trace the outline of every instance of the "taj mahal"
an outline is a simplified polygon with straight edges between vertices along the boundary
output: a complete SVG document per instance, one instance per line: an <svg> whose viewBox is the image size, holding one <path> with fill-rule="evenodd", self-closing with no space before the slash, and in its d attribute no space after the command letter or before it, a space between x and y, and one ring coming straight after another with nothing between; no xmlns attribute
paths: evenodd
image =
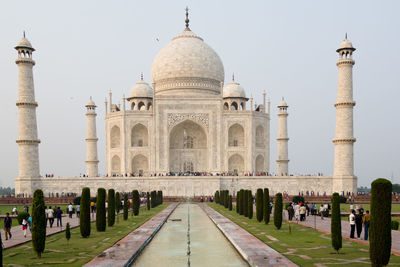
<svg viewBox="0 0 400 267"><path fill-rule="evenodd" d="M353 135L353 110L354 106L352 72L355 62L352 57L355 49L346 37L337 50L339 58L336 64L338 68L338 80L337 99L332 101L336 110L336 124L334 144L334 173L329 176L292 176L289 169L289 138L287 120L290 108L283 98L278 105L278 136L277 140L278 154L271 168L270 151L271 144L270 135L270 116L271 104L264 91L262 104L256 105L233 75L226 82L223 63L215 51L190 29L188 15L186 11L185 27L182 33L172 39L155 57L152 64L150 82L146 82L143 75L122 100L122 105L114 103L111 90L105 101L106 153L106 175L99 177L97 145L96 105L92 97L86 105L87 130L86 139L86 177L41 177L39 165L39 140L37 128L35 92L33 78L33 54L35 50L25 36L16 45L18 56L15 62L18 67L18 99L16 104L18 108L18 176L15 180L15 191L17 195L32 195L35 189L42 189L45 195L67 193L80 193L83 187L89 186L93 192L101 187L123 192L135 189L141 191L162 190L165 196L190 196L213 195L216 190L229 190L231 194L242 188L255 189L268 187L272 193L283 192L294 195L302 191L311 191L315 194L327 194L357 191L357 178L354 173L353 145L356 140Z"/></svg>

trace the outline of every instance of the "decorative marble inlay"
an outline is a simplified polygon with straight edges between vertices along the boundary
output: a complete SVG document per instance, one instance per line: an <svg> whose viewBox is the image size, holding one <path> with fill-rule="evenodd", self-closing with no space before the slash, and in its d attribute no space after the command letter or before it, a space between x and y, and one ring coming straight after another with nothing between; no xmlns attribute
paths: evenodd
<svg viewBox="0 0 400 267"><path fill-rule="evenodd" d="M168 128L170 128L174 126L178 123L187 119L200 123L206 127L208 130L209 124L209 118L207 113L168 113Z"/></svg>

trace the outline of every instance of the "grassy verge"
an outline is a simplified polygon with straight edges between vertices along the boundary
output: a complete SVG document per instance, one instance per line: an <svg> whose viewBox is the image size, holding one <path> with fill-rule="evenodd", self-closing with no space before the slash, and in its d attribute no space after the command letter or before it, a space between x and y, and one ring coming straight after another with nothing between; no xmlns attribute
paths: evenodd
<svg viewBox="0 0 400 267"><path fill-rule="evenodd" d="M41 259L37 259L32 247L31 242L4 251L3 262L4 266L36 266L40 265L45 266L81 266L89 261L106 249L111 246L168 206L170 204L163 204L147 212L146 207L142 207L138 216L133 217L129 214L128 220L124 221L121 214L113 227L107 227L105 232L97 232L95 222L91 224L91 234L89 238L81 238L79 227L72 229L69 244L65 238L65 232L57 234L47 237L46 242L46 247Z"/></svg>
<svg viewBox="0 0 400 267"><path fill-rule="evenodd" d="M314 264L324 264L324 266L341 266L345 265L358 266L370 266L368 247L351 241L343 240L343 247L338 255L332 248L330 235L324 234L315 230L292 223L290 223L290 229L288 222L283 222L281 230L277 230L272 221L267 225L258 222L254 217L251 220L243 216L238 215L233 208L232 212L220 205L213 203L208 204L214 209L240 226L250 233L258 238L269 246L281 253L300 266L314 266ZM390 263L400 264L400 256L391 255ZM267 236L273 237L273 239L268 238ZM277 238L277 241L272 240Z"/></svg>
<svg viewBox="0 0 400 267"><path fill-rule="evenodd" d="M392 213L400 213L400 203L392 203ZM341 212L349 212L350 210L350 204L345 203L347 204L340 204ZM361 205L363 207L364 211L369 210L370 210L370 204L353 204L354 208Z"/></svg>

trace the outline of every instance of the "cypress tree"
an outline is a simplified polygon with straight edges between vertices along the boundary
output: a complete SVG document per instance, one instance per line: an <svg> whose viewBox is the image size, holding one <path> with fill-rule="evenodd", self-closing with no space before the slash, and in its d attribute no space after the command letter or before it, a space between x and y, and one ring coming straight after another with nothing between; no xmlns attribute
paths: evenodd
<svg viewBox="0 0 400 267"><path fill-rule="evenodd" d="M82 238L86 238L90 236L91 229L90 218L90 188L86 187L82 189L82 191L80 203L80 208L81 212L80 213L80 231Z"/></svg>
<svg viewBox="0 0 400 267"><path fill-rule="evenodd" d="M146 202L147 210L150 210L150 194L148 191L146 194Z"/></svg>
<svg viewBox="0 0 400 267"><path fill-rule="evenodd" d="M0 235L0 266L3 266L3 244L1 236L1 233Z"/></svg>
<svg viewBox="0 0 400 267"><path fill-rule="evenodd" d="M157 205L163 204L162 203L162 191L157 191Z"/></svg>
<svg viewBox="0 0 400 267"><path fill-rule="evenodd" d="M228 207L231 212L232 210L232 195L229 195L229 206Z"/></svg>
<svg viewBox="0 0 400 267"><path fill-rule="evenodd" d="M219 204L222 205L224 205L224 191L222 190L220 190L220 200Z"/></svg>
<svg viewBox="0 0 400 267"><path fill-rule="evenodd" d="M236 196L236 208L235 206L236 210L237 215L238 214L240 213L240 208L239 210L240 204L239 206L240 200L240 191L237 191Z"/></svg>
<svg viewBox="0 0 400 267"><path fill-rule="evenodd" d="M240 191L240 215L245 215L245 204L244 206L245 198L245 191L246 190L242 189Z"/></svg>
<svg viewBox="0 0 400 267"><path fill-rule="evenodd" d="M164 192L160 191L160 204L163 204L163 193Z"/></svg>
<svg viewBox="0 0 400 267"><path fill-rule="evenodd" d="M260 187L258 190L257 188L256 199L256 213L257 221L260 222L263 220L263 191Z"/></svg>
<svg viewBox="0 0 400 267"><path fill-rule="evenodd" d="M118 215L121 209L121 203L120 196L119 192L116 192L115 195L115 210L117 215Z"/></svg>
<svg viewBox="0 0 400 267"><path fill-rule="evenodd" d="M45 248L46 232L46 226L45 205L44 200L43 191L39 189L36 189L33 196L32 207L32 241L33 247L39 259L41 258L41 255Z"/></svg>
<svg viewBox="0 0 400 267"><path fill-rule="evenodd" d="M97 194L96 209L96 228L98 232L104 232L106 229L106 213L105 206L106 190L103 188L98 188Z"/></svg>
<svg viewBox="0 0 400 267"><path fill-rule="evenodd" d="M155 191L151 191L151 208L155 208L157 206L156 201L156 196Z"/></svg>
<svg viewBox="0 0 400 267"><path fill-rule="evenodd" d="M224 204L225 208L229 208L229 190L225 190L225 206Z"/></svg>
<svg viewBox="0 0 400 267"><path fill-rule="evenodd" d="M128 219L128 206L127 204L128 200L128 196L125 192L124 196L123 207L123 219L126 220Z"/></svg>
<svg viewBox="0 0 400 267"><path fill-rule="evenodd" d="M265 224L268 224L270 220L270 215L271 209L270 203L269 190L268 188L264 188L263 199L263 217Z"/></svg>
<svg viewBox="0 0 400 267"><path fill-rule="evenodd" d="M386 266L388 263L390 258L391 244L391 214L392 192L392 183L386 179L380 178L373 181L371 185L371 208L370 233L370 259L373 266Z"/></svg>
<svg viewBox="0 0 400 267"><path fill-rule="evenodd" d="M282 203L282 195L281 193L277 193L275 198L274 213L274 224L278 230L281 228L282 224L282 208L283 210Z"/></svg>
<svg viewBox="0 0 400 267"><path fill-rule="evenodd" d="M71 238L70 225L68 222L66 225L66 229L65 233L66 235L67 243L69 243L69 239Z"/></svg>
<svg viewBox="0 0 400 267"><path fill-rule="evenodd" d="M338 253L340 248L342 248L342 237L341 226L340 205L340 198L338 193L334 193L332 196L332 205L331 226L331 236L332 246L337 252Z"/></svg>
<svg viewBox="0 0 400 267"><path fill-rule="evenodd" d="M140 198L138 190L133 190L132 194L133 202L133 213L136 217L137 216L139 215L140 203Z"/></svg>
<svg viewBox="0 0 400 267"><path fill-rule="evenodd" d="M107 212L108 216L107 215L108 226L110 227L114 225L115 221L115 202L116 204L115 197L115 193L114 189L109 189L108 192L108 208Z"/></svg>
<svg viewBox="0 0 400 267"><path fill-rule="evenodd" d="M248 190L248 215L249 219L252 219L253 215L253 202L252 191L250 190Z"/></svg>
<svg viewBox="0 0 400 267"><path fill-rule="evenodd" d="M248 190L244 190L244 199L243 203L244 211L244 216L247 217L248 217Z"/></svg>
<svg viewBox="0 0 400 267"><path fill-rule="evenodd" d="M218 204L219 204L220 198L219 192L218 189L215 193L215 203Z"/></svg>

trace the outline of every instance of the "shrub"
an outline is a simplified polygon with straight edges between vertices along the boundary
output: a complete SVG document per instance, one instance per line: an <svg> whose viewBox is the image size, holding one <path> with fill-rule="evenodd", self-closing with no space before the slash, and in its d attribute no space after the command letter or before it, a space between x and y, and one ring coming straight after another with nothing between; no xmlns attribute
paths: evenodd
<svg viewBox="0 0 400 267"><path fill-rule="evenodd" d="M163 204L163 192L162 191L158 191L160 192L160 204Z"/></svg>
<svg viewBox="0 0 400 267"><path fill-rule="evenodd" d="M244 210L244 216L247 217L249 216L248 209L249 205L248 207L248 190L244 190L244 204L243 202Z"/></svg>
<svg viewBox="0 0 400 267"><path fill-rule="evenodd" d="M241 196L240 199L240 215L244 215L245 216L245 191L246 190L242 189L239 191L241 192L240 195Z"/></svg>
<svg viewBox="0 0 400 267"><path fill-rule="evenodd" d="M341 225L340 204L340 198L338 193L334 193L332 196L332 206L331 227L331 236L332 246L337 252L338 253L340 248L342 248L342 236Z"/></svg>
<svg viewBox="0 0 400 267"><path fill-rule="evenodd" d="M225 208L229 208L229 191L227 190L225 190L225 206L224 204Z"/></svg>
<svg viewBox="0 0 400 267"><path fill-rule="evenodd" d="M68 243L70 238L71 238L70 225L68 222L66 225L66 229L65 233L67 241Z"/></svg>
<svg viewBox="0 0 400 267"><path fill-rule="evenodd" d="M106 190L103 188L98 188L97 194L96 211L96 228L98 232L102 232L106 230L106 213L105 206Z"/></svg>
<svg viewBox="0 0 400 267"><path fill-rule="evenodd" d="M162 191L157 191L157 205L163 204L162 203Z"/></svg>
<svg viewBox="0 0 400 267"><path fill-rule="evenodd" d="M282 195L281 193L277 193L275 197L274 214L274 224L278 230L281 228L282 224Z"/></svg>
<svg viewBox="0 0 400 267"><path fill-rule="evenodd" d="M342 196L340 196L339 199L340 199L340 203L346 203L347 201L346 197Z"/></svg>
<svg viewBox="0 0 400 267"><path fill-rule="evenodd" d="M263 199L263 217L265 224L268 224L270 220L270 211L271 213L270 204L269 190L268 188L264 188Z"/></svg>
<svg viewBox="0 0 400 267"><path fill-rule="evenodd" d="M146 202L147 210L150 210L150 194L148 191L146 194Z"/></svg>
<svg viewBox="0 0 400 267"><path fill-rule="evenodd" d="M81 196L80 198L80 196L73 199L73 204L76 205L80 205Z"/></svg>
<svg viewBox="0 0 400 267"><path fill-rule="evenodd" d="M232 210L232 195L229 195L229 206L228 207L231 212Z"/></svg>
<svg viewBox="0 0 400 267"><path fill-rule="evenodd" d="M115 195L115 209L117 214L119 214L119 213L121 209L121 203L120 196L119 192L116 192Z"/></svg>
<svg viewBox="0 0 400 267"><path fill-rule="evenodd" d="M263 191L260 187L258 190L257 188L256 199L256 217L258 222L261 222L263 219Z"/></svg>
<svg viewBox="0 0 400 267"><path fill-rule="evenodd" d="M17 220L20 226L22 223L23 219L27 220L29 216L29 213L25 212L19 212L17 218Z"/></svg>
<svg viewBox="0 0 400 267"><path fill-rule="evenodd" d="M295 196L292 198L292 202L297 203L301 203L299 202L304 203L305 203L304 198L303 196Z"/></svg>
<svg viewBox="0 0 400 267"><path fill-rule="evenodd" d="M124 196L123 207L123 219L126 220L128 219L128 196L125 192Z"/></svg>
<svg viewBox="0 0 400 267"><path fill-rule="evenodd" d="M114 189L109 189L108 192L108 208L107 212L108 216L107 215L108 226L110 227L114 225L115 221L115 205L116 203L115 198L115 194Z"/></svg>
<svg viewBox="0 0 400 267"><path fill-rule="evenodd" d="M133 190L132 194L133 202L133 214L136 216L140 215L139 214L140 202L140 198L138 190Z"/></svg>
<svg viewBox="0 0 400 267"><path fill-rule="evenodd" d="M44 200L43 191L39 189L36 189L33 196L32 207L32 231L31 229L32 237L32 242L33 248L37 254L37 256L40 260L41 255L45 248L46 232L46 226L45 205Z"/></svg>
<svg viewBox="0 0 400 267"><path fill-rule="evenodd" d="M391 182L382 178L380 178L373 181L371 185L371 210L370 233L370 259L373 266L386 266L388 263L390 258L391 244L391 214L392 192L392 186Z"/></svg>
<svg viewBox="0 0 400 267"><path fill-rule="evenodd" d="M223 205L224 205L224 199L225 195L224 194L224 190L220 190L220 203L218 204Z"/></svg>
<svg viewBox="0 0 400 267"><path fill-rule="evenodd" d="M239 206L240 208L239 202L240 204L240 191L237 191L236 196L236 213L238 214L240 213L240 209Z"/></svg>
<svg viewBox="0 0 400 267"><path fill-rule="evenodd" d="M251 219L252 219L253 215L253 202L252 191L250 190L248 190L248 218Z"/></svg>
<svg viewBox="0 0 400 267"><path fill-rule="evenodd" d="M215 198L214 196L215 202L215 203L219 204L220 200L220 197L218 189L215 193Z"/></svg>
<svg viewBox="0 0 400 267"><path fill-rule="evenodd" d="M151 208L155 208L157 206L156 201L157 201L156 198L156 193L155 191L151 191Z"/></svg>
<svg viewBox="0 0 400 267"><path fill-rule="evenodd" d="M399 221L392 221L391 224L391 230L398 230L399 228Z"/></svg>
<svg viewBox="0 0 400 267"><path fill-rule="evenodd" d="M90 188L86 187L82 189L82 190L80 206L80 231L82 238L86 238L90 236L91 229L90 218Z"/></svg>

